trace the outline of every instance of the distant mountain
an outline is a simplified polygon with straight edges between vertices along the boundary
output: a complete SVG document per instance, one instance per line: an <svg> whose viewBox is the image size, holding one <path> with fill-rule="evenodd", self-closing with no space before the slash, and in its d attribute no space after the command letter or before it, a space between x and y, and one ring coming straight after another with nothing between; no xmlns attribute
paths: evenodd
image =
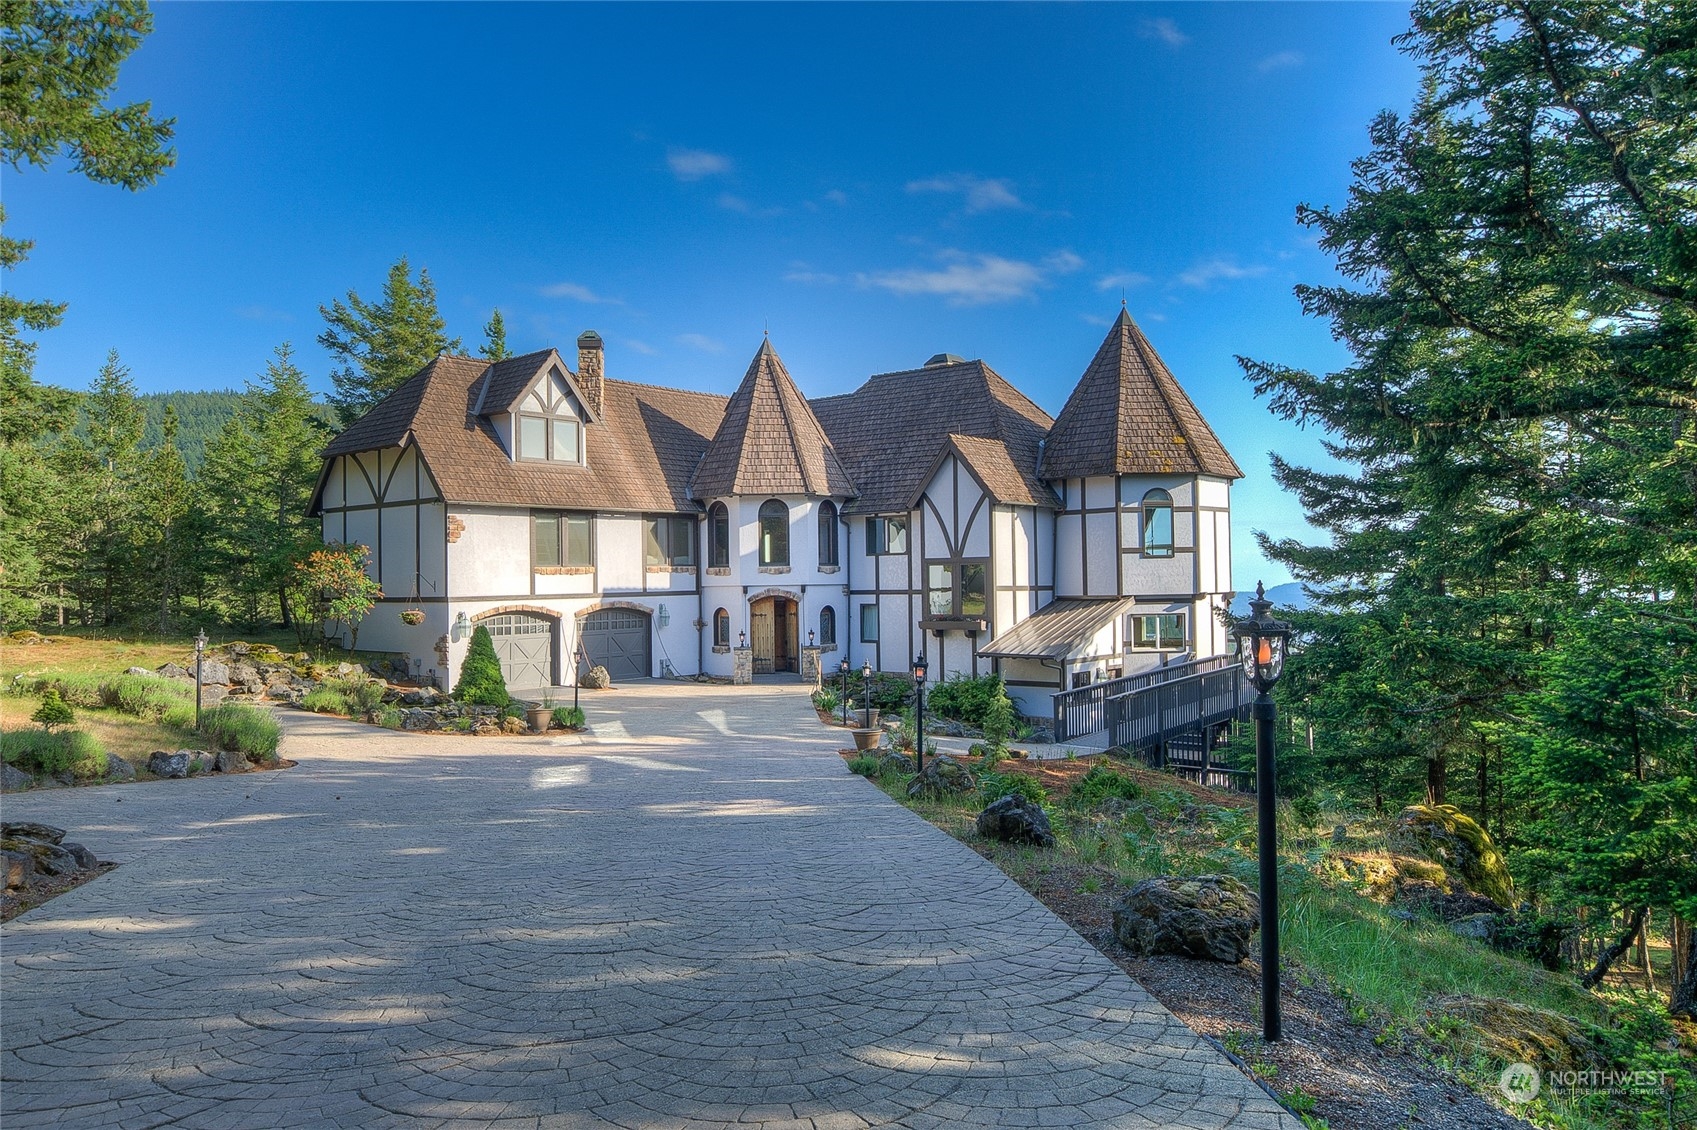
<svg viewBox="0 0 1697 1130"><path fill-rule="evenodd" d="M1300 610L1308 608L1311 603L1304 593L1301 584L1292 582L1275 586L1266 592L1266 596L1274 602L1275 610L1282 607ZM1239 592L1231 604L1232 615L1242 618L1250 615L1249 601L1254 598L1254 591Z"/></svg>
<svg viewBox="0 0 1697 1130"><path fill-rule="evenodd" d="M191 474L196 472L203 461L206 445L236 413L242 394L231 390L152 393L137 396L145 411L145 422L141 445L145 449L156 447L162 440L162 424L166 406L174 406L179 419L178 446ZM334 411L326 404L318 404L321 415L334 428L336 423Z"/></svg>

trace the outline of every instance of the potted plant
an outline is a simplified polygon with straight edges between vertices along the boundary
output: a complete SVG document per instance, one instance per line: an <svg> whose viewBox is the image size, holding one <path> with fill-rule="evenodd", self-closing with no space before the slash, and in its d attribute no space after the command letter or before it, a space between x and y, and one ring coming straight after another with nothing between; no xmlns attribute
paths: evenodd
<svg viewBox="0 0 1697 1130"><path fill-rule="evenodd" d="M422 609L408 608L401 611L399 615L402 622L410 626L416 626L422 624L425 619L425 613Z"/></svg>
<svg viewBox="0 0 1697 1130"><path fill-rule="evenodd" d="M527 723L533 731L540 733L545 732L549 729L554 709L552 699L546 697L542 703L533 703L528 706L526 712Z"/></svg>

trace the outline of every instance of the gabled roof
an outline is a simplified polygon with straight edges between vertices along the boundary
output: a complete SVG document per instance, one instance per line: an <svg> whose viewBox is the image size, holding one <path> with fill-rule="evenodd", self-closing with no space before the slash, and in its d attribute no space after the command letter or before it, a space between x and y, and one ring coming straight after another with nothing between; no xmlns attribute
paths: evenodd
<svg viewBox="0 0 1697 1130"><path fill-rule="evenodd" d="M603 419L586 429L586 466L510 460L487 416L476 412L491 365L483 359L439 356L327 445L324 457L416 442L444 498L450 502L571 509L690 512L701 509L687 495L688 480L724 415L725 397L612 380L606 381Z"/></svg>
<svg viewBox="0 0 1697 1130"><path fill-rule="evenodd" d="M853 393L814 400L811 406L861 493L845 510L866 513L905 512L924 489L947 445L953 444L999 502L1059 508L1059 501L1036 473L1037 447L1052 423L1051 418L981 360L933 364L919 369L874 376Z"/></svg>
<svg viewBox="0 0 1697 1130"><path fill-rule="evenodd" d="M779 494L844 497L856 494L856 486L839 461L828 437L768 340L763 341L739 387L727 403L722 422L690 484L691 497L702 500L725 495Z"/></svg>
<svg viewBox="0 0 1697 1130"><path fill-rule="evenodd" d="M506 358L487 367L474 408L478 414L491 416L512 411L514 406L540 374L554 367L564 378L591 421L598 421L594 407L578 387L575 377L556 351L552 348L523 355Z"/></svg>
<svg viewBox="0 0 1697 1130"><path fill-rule="evenodd" d="M1099 632L1136 604L1135 598L1095 600L1066 598L1055 600L996 637L992 642L979 648L979 655L1006 658L1064 659L1083 652Z"/></svg>
<svg viewBox="0 0 1697 1130"><path fill-rule="evenodd" d="M1042 464L1043 477L1050 480L1098 474L1202 474L1241 479L1242 472L1126 311L1122 311L1050 431Z"/></svg>

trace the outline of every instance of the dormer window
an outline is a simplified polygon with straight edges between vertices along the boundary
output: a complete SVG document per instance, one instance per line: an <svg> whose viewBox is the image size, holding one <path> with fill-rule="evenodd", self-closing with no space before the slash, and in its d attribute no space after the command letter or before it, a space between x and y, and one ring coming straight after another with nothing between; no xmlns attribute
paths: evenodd
<svg viewBox="0 0 1697 1130"><path fill-rule="evenodd" d="M568 463L583 463L583 436L578 403L563 378L556 372L526 395L517 407L517 459L525 461L542 461Z"/></svg>

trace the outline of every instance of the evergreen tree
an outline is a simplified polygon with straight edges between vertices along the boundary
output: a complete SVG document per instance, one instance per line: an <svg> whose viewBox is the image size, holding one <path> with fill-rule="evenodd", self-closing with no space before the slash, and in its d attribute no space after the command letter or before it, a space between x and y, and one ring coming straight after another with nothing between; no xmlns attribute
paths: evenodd
<svg viewBox="0 0 1697 1130"><path fill-rule="evenodd" d="M167 632L187 584L192 490L185 462L177 444L177 419L174 409L167 405L160 443L146 453L137 497L143 520L138 529L138 553L143 563L140 582L157 594L158 630Z"/></svg>
<svg viewBox="0 0 1697 1130"><path fill-rule="evenodd" d="M453 692L455 698L473 705L506 706L511 700L505 684L498 657L493 647L492 638L486 627L480 624L474 629L466 657L461 666L460 677Z"/></svg>
<svg viewBox="0 0 1697 1130"><path fill-rule="evenodd" d="M438 355L460 349L460 339L446 337L446 325L438 311L435 290L427 270L421 269L415 283L405 256L390 267L381 301L370 304L350 289L345 304L340 298L320 310L328 326L316 340L341 363L331 374L336 390L331 399L345 428Z"/></svg>
<svg viewBox="0 0 1697 1130"><path fill-rule="evenodd" d="M507 346L504 321L500 310L495 308L488 323L484 325L485 344L480 347L479 354L494 362L513 356Z"/></svg>

